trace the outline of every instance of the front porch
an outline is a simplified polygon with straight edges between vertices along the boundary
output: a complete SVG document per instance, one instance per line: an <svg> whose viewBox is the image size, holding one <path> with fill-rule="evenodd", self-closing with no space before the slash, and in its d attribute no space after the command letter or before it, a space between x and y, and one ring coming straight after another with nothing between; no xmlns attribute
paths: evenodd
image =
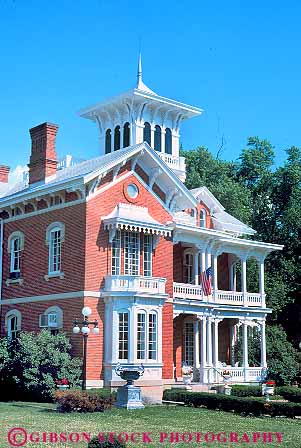
<svg viewBox="0 0 301 448"><path fill-rule="evenodd" d="M225 380L229 383L257 383L263 381L267 373L265 338L265 315L255 315L251 317L242 312L235 317L233 312L226 312L222 315L204 308L202 313L195 314L183 313L175 313L174 324L174 360L176 385L183 382L182 368L183 364L192 368L193 373L192 380L194 384L210 385L223 383ZM248 338L257 331L260 348L260 360L256 366L249 362ZM237 343L239 339L241 344L240 357L237 353Z"/></svg>

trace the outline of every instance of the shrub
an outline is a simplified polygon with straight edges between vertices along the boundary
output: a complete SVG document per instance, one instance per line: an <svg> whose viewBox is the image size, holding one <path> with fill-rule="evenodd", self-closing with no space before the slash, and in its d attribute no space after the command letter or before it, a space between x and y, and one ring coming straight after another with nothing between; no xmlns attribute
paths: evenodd
<svg viewBox="0 0 301 448"><path fill-rule="evenodd" d="M262 390L261 386L257 386L239 385L234 385L230 387L232 387L231 394L232 396L243 397L258 397L262 396Z"/></svg>
<svg viewBox="0 0 301 448"><path fill-rule="evenodd" d="M301 403L301 389L296 387L288 387L282 386L284 387L280 387L276 388L276 392L283 397L288 400L292 402L299 403Z"/></svg>
<svg viewBox="0 0 301 448"><path fill-rule="evenodd" d="M108 409L112 407L112 397L103 397L96 393L85 392L78 390L72 390L70 391L56 391L54 394L58 412L80 412L84 413L89 412L103 412Z"/></svg>
<svg viewBox="0 0 301 448"><path fill-rule="evenodd" d="M0 360L0 386L2 391L1 398L5 400L20 400L49 401L53 401L53 391L56 387L56 380L62 378L66 378L71 387L77 387L80 383L81 369L81 360L71 357L70 353L71 347L69 341L63 333L52 335L48 330L44 330L38 333L28 332L21 332L17 340L4 343L4 337L1 341Z"/></svg>
<svg viewBox="0 0 301 448"><path fill-rule="evenodd" d="M118 439L114 436L112 440L107 437L105 441L100 441L98 437L94 437L90 442L89 441L88 448L126 448L126 445L123 443L118 441Z"/></svg>
<svg viewBox="0 0 301 448"><path fill-rule="evenodd" d="M266 327L268 370L268 376L276 381L276 384L283 385L289 385L296 377L298 372L297 353L290 342L287 339L286 333L280 325L269 325Z"/></svg>
<svg viewBox="0 0 301 448"><path fill-rule="evenodd" d="M115 401L117 396L117 395L116 391L112 391L108 388L92 388L85 391L89 394L97 394L98 396L106 398L107 397L111 397L113 401Z"/></svg>
<svg viewBox="0 0 301 448"><path fill-rule="evenodd" d="M188 406L201 407L205 407L212 410L217 409L230 412L232 411L259 416L265 414L269 414L273 416L279 416L281 415L289 417L301 416L301 404L289 403L266 402L262 399L254 397L242 397L228 396L221 394L215 394L195 392L197 393L190 392L166 391L164 393L164 399L168 400L168 399L176 401L184 401L184 404Z"/></svg>

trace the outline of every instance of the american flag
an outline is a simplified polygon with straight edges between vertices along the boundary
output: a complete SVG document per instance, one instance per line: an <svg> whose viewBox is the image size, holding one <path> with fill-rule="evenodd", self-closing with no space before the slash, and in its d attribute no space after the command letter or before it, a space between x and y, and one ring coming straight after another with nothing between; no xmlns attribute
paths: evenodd
<svg viewBox="0 0 301 448"><path fill-rule="evenodd" d="M210 267L205 270L205 271L201 273L201 285L203 290L203 294L206 296L211 295L212 291L212 268Z"/></svg>

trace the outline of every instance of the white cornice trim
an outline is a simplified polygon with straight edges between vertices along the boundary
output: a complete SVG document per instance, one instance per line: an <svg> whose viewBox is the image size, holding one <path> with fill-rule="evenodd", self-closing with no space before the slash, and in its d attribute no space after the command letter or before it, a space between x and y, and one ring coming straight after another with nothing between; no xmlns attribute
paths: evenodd
<svg viewBox="0 0 301 448"><path fill-rule="evenodd" d="M66 203L60 204L47 208L24 214L15 216L15 217L4 219L4 223L7 223L17 221L23 219L29 218L34 216L52 212L53 211L65 208L72 206L75 206L79 204L85 203L85 199L78 199L80 200L71 201Z"/></svg>
<svg viewBox="0 0 301 448"><path fill-rule="evenodd" d="M12 299L2 299L0 303L2 306L12 304L22 303L35 302L45 301L62 300L78 298L90 297L99 298L101 297L101 291L83 291L78 291L67 293L62 293L47 295L36 296L20 297Z"/></svg>

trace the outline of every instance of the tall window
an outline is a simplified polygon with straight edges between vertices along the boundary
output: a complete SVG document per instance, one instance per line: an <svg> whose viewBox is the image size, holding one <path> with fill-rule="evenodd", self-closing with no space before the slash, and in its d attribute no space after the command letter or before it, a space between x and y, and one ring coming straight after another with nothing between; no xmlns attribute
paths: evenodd
<svg viewBox="0 0 301 448"><path fill-rule="evenodd" d="M204 209L201 209L200 212L200 227L205 228L206 228L206 213Z"/></svg>
<svg viewBox="0 0 301 448"><path fill-rule="evenodd" d="M121 232L117 231L115 236L112 242L112 275L119 275L120 273L120 267L121 247Z"/></svg>
<svg viewBox="0 0 301 448"><path fill-rule="evenodd" d="M184 279L184 283L193 283L193 254L191 253L187 253L185 254L184 255L184 270L183 275Z"/></svg>
<svg viewBox="0 0 301 448"><path fill-rule="evenodd" d="M143 141L147 142L150 146L151 144L151 126L149 122L145 122L144 124L143 137Z"/></svg>
<svg viewBox="0 0 301 448"><path fill-rule="evenodd" d="M50 231L49 259L49 273L57 273L61 271L61 229L59 228L55 228Z"/></svg>
<svg viewBox="0 0 301 448"><path fill-rule="evenodd" d="M24 235L21 231L16 231L11 234L10 235L8 239L8 249L10 256L10 277L13 278L17 278L20 276L21 264L21 254L24 247Z"/></svg>
<svg viewBox="0 0 301 448"><path fill-rule="evenodd" d="M11 273L16 272L20 272L21 249L21 239L20 237L16 237L11 240L10 256L11 254L10 263L10 271Z"/></svg>
<svg viewBox="0 0 301 448"><path fill-rule="evenodd" d="M160 152L161 150L161 127L157 125L155 126L154 143L154 148L155 150Z"/></svg>
<svg viewBox="0 0 301 448"><path fill-rule="evenodd" d="M139 275L139 266L140 250L140 246L139 233L133 232L124 232L124 275Z"/></svg>
<svg viewBox="0 0 301 448"><path fill-rule="evenodd" d="M111 133L111 129L107 129L105 136L105 152L106 154L111 152L111 140L112 138Z"/></svg>
<svg viewBox="0 0 301 448"><path fill-rule="evenodd" d="M120 312L119 315L119 356L118 354L119 360L127 360L128 358L128 334L129 330L128 323L128 312Z"/></svg>
<svg viewBox="0 0 301 448"><path fill-rule="evenodd" d="M17 310L11 310L6 314L5 319L5 324L7 333L7 337L10 339L16 339L18 335L18 331L20 331L21 327L21 313Z"/></svg>
<svg viewBox="0 0 301 448"><path fill-rule="evenodd" d="M144 235L143 238L143 275L146 276L152 276L152 235Z"/></svg>
<svg viewBox="0 0 301 448"><path fill-rule="evenodd" d="M184 357L183 361L191 367L194 363L194 335L193 322L185 322L184 333Z"/></svg>
<svg viewBox="0 0 301 448"><path fill-rule="evenodd" d="M141 360L145 359L145 349L146 329L146 314L143 312L141 312L137 314L137 359Z"/></svg>
<svg viewBox="0 0 301 448"><path fill-rule="evenodd" d="M172 134L170 128L166 128L165 132L165 153L168 154L172 154Z"/></svg>
<svg viewBox="0 0 301 448"><path fill-rule="evenodd" d="M126 147L130 146L130 125L128 122L124 124L123 131L123 147Z"/></svg>
<svg viewBox="0 0 301 448"><path fill-rule="evenodd" d="M115 127L114 134L114 151L119 150L120 148L120 127L119 125Z"/></svg>
<svg viewBox="0 0 301 448"><path fill-rule="evenodd" d="M148 359L153 360L157 359L157 314L152 312L150 314L149 312L148 333Z"/></svg>

